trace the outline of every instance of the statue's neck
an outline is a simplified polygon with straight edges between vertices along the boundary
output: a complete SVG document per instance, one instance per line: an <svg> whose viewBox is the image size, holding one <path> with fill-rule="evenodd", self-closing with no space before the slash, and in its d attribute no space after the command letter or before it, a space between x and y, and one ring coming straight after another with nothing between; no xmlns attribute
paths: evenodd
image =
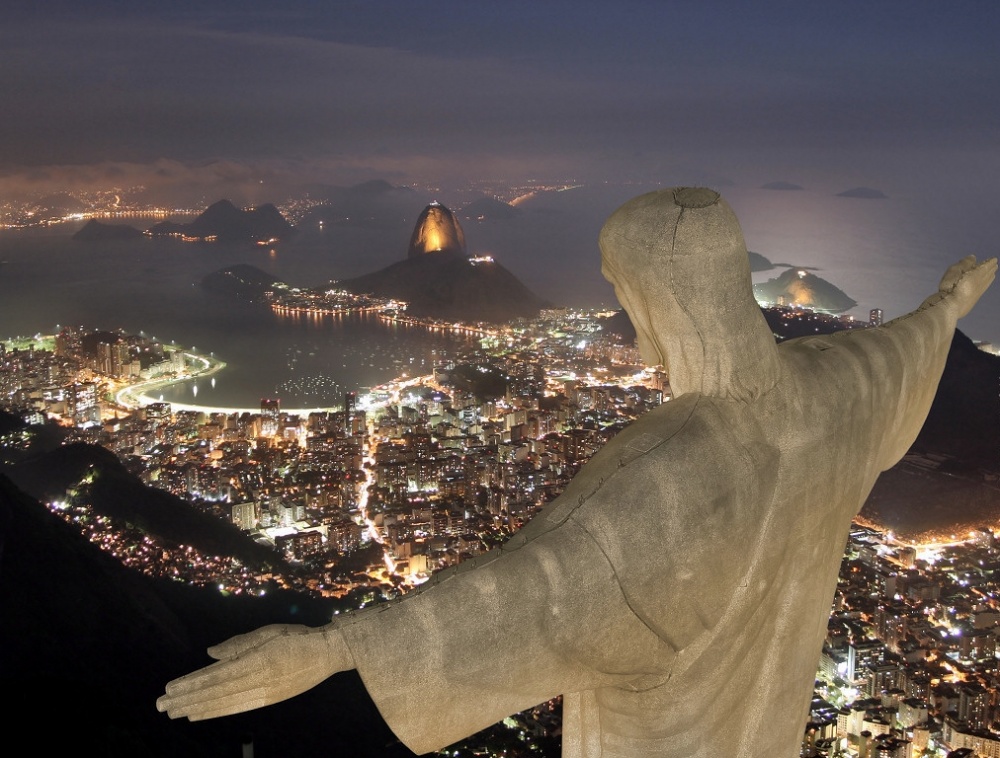
<svg viewBox="0 0 1000 758"><path fill-rule="evenodd" d="M777 383L780 373L780 360L774 338L756 303L751 299L752 309L740 308L743 298L733 298L717 304L712 319L691 319L690 314L683 325L675 323L669 332L659 338L667 363L667 371L673 393L697 392L703 395L751 402L769 390Z"/></svg>

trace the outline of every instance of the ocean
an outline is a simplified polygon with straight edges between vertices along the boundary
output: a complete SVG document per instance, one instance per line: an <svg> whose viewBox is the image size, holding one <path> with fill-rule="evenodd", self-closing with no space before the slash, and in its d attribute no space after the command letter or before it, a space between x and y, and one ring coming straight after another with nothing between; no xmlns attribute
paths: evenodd
<svg viewBox="0 0 1000 758"><path fill-rule="evenodd" d="M416 328L387 324L373 315L326 317L278 316L265 305L207 291L199 283L204 274L235 263L249 263L300 286L318 285L331 278L332 268L321 253L307 245L278 247L273 255L267 249L244 245L193 244L161 239L88 243L70 240L71 230L62 227L0 233L0 337L52 334L64 325L139 333L219 357L228 366L210 379L181 383L163 391L163 400L221 407L258 407L262 398L280 398L283 407L320 407L340 404L345 393L382 383L401 374L429 373L435 361L450 356L471 343L466 339ZM294 256L295 261L283 261L282 255Z"/></svg>

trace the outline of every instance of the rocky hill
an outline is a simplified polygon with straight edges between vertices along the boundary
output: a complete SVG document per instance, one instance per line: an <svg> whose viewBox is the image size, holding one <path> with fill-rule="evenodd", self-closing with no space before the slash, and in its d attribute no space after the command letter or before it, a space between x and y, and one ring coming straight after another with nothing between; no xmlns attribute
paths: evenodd
<svg viewBox="0 0 1000 758"><path fill-rule="evenodd" d="M338 286L356 293L365 293L404 300L409 303L408 312L414 315L452 320L498 322L535 315L548 304L533 293L515 276L499 263L444 253L429 253L402 260L376 272L353 279L338 282Z"/></svg>
<svg viewBox="0 0 1000 758"><path fill-rule="evenodd" d="M220 200L209 207L192 222L185 224L167 221L154 225L149 231L152 236L166 236L181 235L198 239L213 239L224 242L241 241L265 241L273 239L287 239L293 232L293 228L284 218L274 205L267 204L248 210L239 209L227 200Z"/></svg>
<svg viewBox="0 0 1000 758"><path fill-rule="evenodd" d="M235 296L251 300L262 300L265 292L273 288L278 283L271 275L259 268L248 264L237 264L211 273L203 278L201 284L206 289L223 294Z"/></svg>
<svg viewBox="0 0 1000 758"><path fill-rule="evenodd" d="M393 737L354 672L338 675L293 700L250 713L203 722L172 721L153 707L166 682L211 662L204 649L224 639L269 623L323 624L330 618L330 604L279 590L262 597L222 596L216 591L148 577L124 568L0 474L0 647L0 690L5 696L7 723L35 726L7 731L0 739L0 749L12 755L23 751L25 743L38 755L82 754L118 758L154 758L239 756L244 742L252 742L258 756L329 756L331 744L345 754L365 758L413 756Z"/></svg>
<svg viewBox="0 0 1000 758"><path fill-rule="evenodd" d="M826 313L842 313L856 306L856 302L836 286L807 270L793 267L788 269L778 276L763 283L754 285L755 296L760 300L782 305L795 305Z"/></svg>
<svg viewBox="0 0 1000 758"><path fill-rule="evenodd" d="M142 231L131 226L122 224L107 224L91 219L88 223L73 235L71 239L88 242L114 240L127 240L140 238L144 236Z"/></svg>

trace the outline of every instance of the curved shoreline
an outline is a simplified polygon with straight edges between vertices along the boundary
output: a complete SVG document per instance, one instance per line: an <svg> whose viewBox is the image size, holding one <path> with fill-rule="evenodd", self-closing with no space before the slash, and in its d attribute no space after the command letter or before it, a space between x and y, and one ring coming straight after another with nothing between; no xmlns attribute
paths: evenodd
<svg viewBox="0 0 1000 758"><path fill-rule="evenodd" d="M224 361L179 347L172 348L184 352L185 357L202 363L202 368L172 379L153 379L126 387L114 394L116 403L130 411L153 403L164 402L170 404L172 412L187 411L210 413L221 413L226 415L247 413L260 414L260 407L242 407L214 406L163 400L150 396L151 392L180 383L214 375L228 366ZM455 322L440 322L436 320L408 317L386 312L385 307L352 309L352 313L375 313L378 319L387 323L421 328L434 332L447 331L483 337L498 337L501 333L501 328ZM282 413L307 417L310 413L326 413L343 411L343 403L335 405L299 408L282 408ZM380 390L392 391L393 386L407 386L413 381L404 374L390 379L372 387L373 392ZM322 311L318 309L291 309L286 306L281 309L288 313L311 313L315 315L349 315L345 310L338 313Z"/></svg>
<svg viewBox="0 0 1000 758"><path fill-rule="evenodd" d="M104 380L110 382L119 388L113 390L113 403L119 410L134 411L155 403L167 403L173 412L198 412L211 414L218 413L226 415L249 413L260 414L260 405L253 407L218 406L162 400L153 394L165 388L182 383L213 376L229 366L226 362L211 355L206 356L194 350L177 345L162 345L166 353L181 353L185 358L183 372L167 376L162 374L152 378L124 383L129 381L104 376ZM33 337L6 338L0 339L0 344L10 349L27 349L29 345L44 350L53 351L55 336L38 334ZM314 413L340 412L344 409L342 404L324 406L283 408L281 412L304 417ZM415 379L396 376L372 387L372 392L390 392L413 384Z"/></svg>
<svg viewBox="0 0 1000 758"><path fill-rule="evenodd" d="M162 400L149 396L151 392L191 380L212 376L226 368L228 364L212 356L205 356L194 351L178 348L186 358L201 363L202 367L173 378L156 378L133 384L120 390L115 393L115 403L129 410L134 410L155 403L164 402L170 405L172 412L187 411L210 413L236 414L249 413L255 414L260 413L260 407L252 408L213 406ZM282 412L301 416L316 412L330 412L340 410L342 406L309 408L285 408Z"/></svg>
<svg viewBox="0 0 1000 758"><path fill-rule="evenodd" d="M185 371L182 375L171 377L160 376L130 384L116 391L114 397L116 404L128 410L134 410L160 401L154 398L149 397L147 393L194 379L211 376L223 370L227 365L224 361L179 347L164 346L165 352L181 352L185 359ZM191 361L200 363L201 367L190 370Z"/></svg>

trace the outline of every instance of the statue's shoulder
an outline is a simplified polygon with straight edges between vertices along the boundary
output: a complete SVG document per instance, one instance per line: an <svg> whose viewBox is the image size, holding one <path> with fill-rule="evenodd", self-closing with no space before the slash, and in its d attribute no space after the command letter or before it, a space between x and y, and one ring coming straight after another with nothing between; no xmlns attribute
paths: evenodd
<svg viewBox="0 0 1000 758"><path fill-rule="evenodd" d="M861 375L874 372L877 376L884 372L886 360L895 358L907 349L903 335L894 332L884 326L844 330L830 334L801 337L783 343L779 346L779 355L785 368L785 376L794 378L792 383L802 385L839 387L843 392Z"/></svg>
<svg viewBox="0 0 1000 758"><path fill-rule="evenodd" d="M577 508L581 507L598 491L608 486L615 486L620 478L634 476L636 472L636 464L643 459L656 458L666 453L666 449L684 439L685 431L702 412L700 406L706 402L711 406L711 401L696 393L687 393L646 413L615 436L594 455L571 481L561 495L542 510L536 517L505 544L504 549L516 548L565 522Z"/></svg>

